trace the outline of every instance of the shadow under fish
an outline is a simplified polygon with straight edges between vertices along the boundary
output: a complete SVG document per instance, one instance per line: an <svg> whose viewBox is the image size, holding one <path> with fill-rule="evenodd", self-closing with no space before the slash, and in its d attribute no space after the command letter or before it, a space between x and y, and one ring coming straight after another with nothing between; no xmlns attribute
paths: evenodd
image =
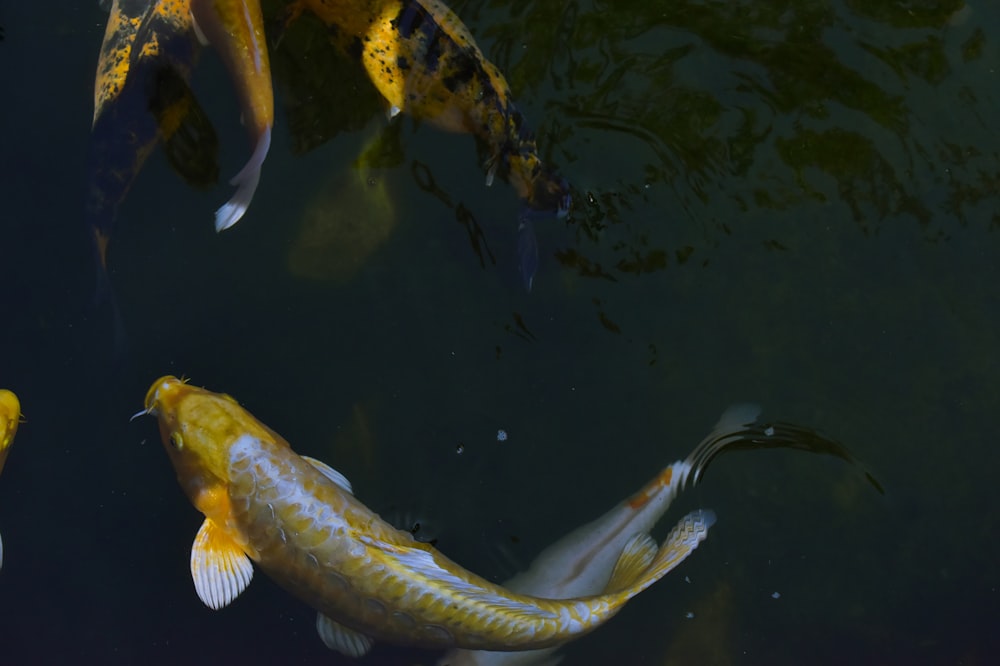
<svg viewBox="0 0 1000 666"><path fill-rule="evenodd" d="M567 181L539 157L534 134L514 102L509 86L499 69L485 58L468 29L451 9L438 0L371 0L362 3L343 0L293 0L285 10L285 25L307 12L313 14L329 29L330 38L343 52L359 60L376 88L386 100L390 119L402 112L444 130L473 134L485 156L487 186L498 176L508 181L516 190L521 202L518 223L518 271L525 287L530 290L538 265L538 247L534 227L535 220L562 218L568 213L572 199Z"/></svg>

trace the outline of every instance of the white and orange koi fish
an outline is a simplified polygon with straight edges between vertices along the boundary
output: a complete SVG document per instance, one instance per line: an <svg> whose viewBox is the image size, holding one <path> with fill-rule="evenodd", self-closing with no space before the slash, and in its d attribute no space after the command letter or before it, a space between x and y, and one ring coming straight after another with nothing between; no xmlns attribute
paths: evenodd
<svg viewBox="0 0 1000 666"><path fill-rule="evenodd" d="M19 400L14 393L6 389L0 389L0 473L2 471L15 436L21 417ZM3 563L3 546L2 539L0 539L0 568Z"/></svg>
<svg viewBox="0 0 1000 666"><path fill-rule="evenodd" d="M191 570L198 596L214 610L228 605L250 584L254 562L277 583L318 611L317 628L326 646L356 657L367 653L375 640L426 648L459 648L502 651L530 650L555 646L595 629L616 614L626 602L671 571L704 540L715 516L709 511L697 510L682 518L659 548L648 534L640 532L627 537L601 594L558 600L516 593L467 571L409 533L392 527L353 496L348 482L339 472L316 460L296 454L284 439L245 411L231 397L194 387L168 375L155 381L146 395L144 412L157 417L163 442L185 493L205 518L192 547Z"/></svg>
<svg viewBox="0 0 1000 666"><path fill-rule="evenodd" d="M244 122L254 143L253 153L244 167L229 182L238 188L231 199L216 211L215 220L216 231L225 230L240 220L249 207L259 181L262 166L269 149L274 118L273 93L269 59L259 0L190 0L190 9L196 34L202 43L213 45L220 54L237 86L241 100Z"/></svg>
<svg viewBox="0 0 1000 666"><path fill-rule="evenodd" d="M720 453L737 450L757 450L773 448L795 449L812 453L834 456L861 468L868 482L880 493L884 494L883 488L870 472L842 445L807 428L784 422L756 423L759 407L750 403L728 408L708 436L699 443L686 459L667 466L637 492L599 518L576 529L542 551L528 569L506 582L505 587L518 593L553 598L578 597L597 593L611 576L617 555L632 534L650 532L680 492L688 485L692 486L700 481L708 466ZM438 662L438 666L552 666L561 660L554 647L514 653L479 650L452 649Z"/></svg>
<svg viewBox="0 0 1000 666"><path fill-rule="evenodd" d="M726 447L745 438L746 427L754 422L760 410L756 405L735 405L726 410L711 432L704 438L685 460L668 465L638 491L597 519L574 530L543 550L527 569L504 583L505 588L516 592L557 599L585 596L598 593L607 582L626 542L636 533L649 533L687 484L696 484L710 461ZM562 658L554 653L557 648L516 652L452 649L438 662L438 666L553 666Z"/></svg>

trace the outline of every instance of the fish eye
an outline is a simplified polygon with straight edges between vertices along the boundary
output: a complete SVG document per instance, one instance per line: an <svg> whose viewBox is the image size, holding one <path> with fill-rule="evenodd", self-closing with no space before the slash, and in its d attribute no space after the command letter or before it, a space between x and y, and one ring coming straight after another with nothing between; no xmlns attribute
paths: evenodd
<svg viewBox="0 0 1000 666"><path fill-rule="evenodd" d="M181 435L177 432L175 432L170 435L170 443L173 448L178 451L183 448L183 441Z"/></svg>

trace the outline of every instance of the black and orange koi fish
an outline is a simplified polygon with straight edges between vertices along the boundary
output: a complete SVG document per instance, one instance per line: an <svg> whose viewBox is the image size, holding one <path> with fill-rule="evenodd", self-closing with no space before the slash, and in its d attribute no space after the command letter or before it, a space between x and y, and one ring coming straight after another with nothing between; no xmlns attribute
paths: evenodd
<svg viewBox="0 0 1000 666"><path fill-rule="evenodd" d="M390 118L402 111L445 130L472 134L487 148L487 185L498 175L507 179L516 190L522 202L519 224L518 252L522 279L529 290L538 262L533 223L540 218L565 216L572 201L567 182L539 158L535 137L513 101L509 86L498 68L486 59L467 28L453 11L438 0L294 0L287 6L287 22L309 11L330 28L333 41L348 54L358 57L376 88L388 102Z"/></svg>
<svg viewBox="0 0 1000 666"><path fill-rule="evenodd" d="M94 93L94 113L88 159L88 184L85 214L99 262L98 294L103 297L111 295L107 275L107 249L119 208L136 177L158 141L162 140L171 164L191 183L204 186L216 180L215 149L217 145L213 128L201 110L188 86L198 47L191 28L191 18L188 0L114 0L99 56Z"/></svg>

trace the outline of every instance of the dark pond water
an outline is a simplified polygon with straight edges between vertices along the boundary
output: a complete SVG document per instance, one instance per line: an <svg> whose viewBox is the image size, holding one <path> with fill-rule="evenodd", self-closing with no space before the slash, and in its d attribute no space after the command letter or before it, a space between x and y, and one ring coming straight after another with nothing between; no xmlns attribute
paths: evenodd
<svg viewBox="0 0 1000 666"><path fill-rule="evenodd" d="M325 649L313 632L313 613L261 575L231 608L212 613L196 598L188 572L189 547L201 520L178 487L151 418L129 422L153 379L169 372L232 395L297 447L346 473L360 498L378 511L419 521L443 551L476 572L501 581L563 532L599 515L668 462L685 456L729 404L760 402L765 416L814 428L848 446L886 486L882 497L842 461L783 450L725 455L670 515L704 505L720 516L708 539L680 569L637 598L612 623L566 650L569 664L988 664L1000 653L996 420L1000 409L1000 138L997 131L1000 10L995 3L954 1L458 2L453 7L507 77L543 151L574 186L575 205L567 220L539 225L540 265L531 294L516 279L515 194L505 182L487 188L472 139L368 110L339 78L332 81L331 109L359 111L329 142L301 155L280 84L276 136L253 207L235 229L215 235L211 212L230 195L224 180L245 161L247 146L230 80L215 54L204 54L192 84L219 134L222 184L202 192L188 187L155 152L122 207L111 249L111 270L129 346L116 362L109 313L93 306L94 266L83 216L94 69L107 15L93 1L0 4L0 157L3 167L0 231L0 385L18 392L26 418L0 483L0 525L6 550L0 582L1 663L353 663ZM379 646L362 664L430 664L436 655ZM365 172L351 165L380 137L394 150Z"/></svg>

